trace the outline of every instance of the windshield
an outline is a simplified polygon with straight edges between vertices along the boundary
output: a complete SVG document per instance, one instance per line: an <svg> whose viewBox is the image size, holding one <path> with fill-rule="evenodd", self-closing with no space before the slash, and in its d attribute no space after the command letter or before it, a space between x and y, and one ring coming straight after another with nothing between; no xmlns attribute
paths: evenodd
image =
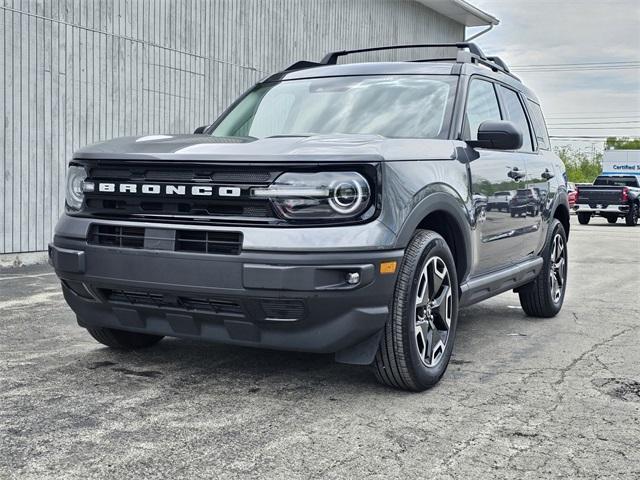
<svg viewBox="0 0 640 480"><path fill-rule="evenodd" d="M395 75L391 76L362 76L317 78L286 81L258 86L247 95L219 122L212 132L213 136L233 136L262 138L273 136L306 136L322 134L373 134L396 138L446 138L448 131L448 120L455 91L455 76Z"/></svg>
<svg viewBox="0 0 640 480"><path fill-rule="evenodd" d="M633 177L599 177L595 180L594 185L622 186L629 186L633 187L638 185L638 181Z"/></svg>

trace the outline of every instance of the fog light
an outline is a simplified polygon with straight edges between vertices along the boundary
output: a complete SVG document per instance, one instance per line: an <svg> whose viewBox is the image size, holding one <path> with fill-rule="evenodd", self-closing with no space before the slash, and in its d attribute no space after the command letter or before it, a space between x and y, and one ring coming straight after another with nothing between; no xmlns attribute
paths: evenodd
<svg viewBox="0 0 640 480"><path fill-rule="evenodd" d="M346 276L346 282L351 285L354 285L360 282L360 274L357 272L348 272Z"/></svg>

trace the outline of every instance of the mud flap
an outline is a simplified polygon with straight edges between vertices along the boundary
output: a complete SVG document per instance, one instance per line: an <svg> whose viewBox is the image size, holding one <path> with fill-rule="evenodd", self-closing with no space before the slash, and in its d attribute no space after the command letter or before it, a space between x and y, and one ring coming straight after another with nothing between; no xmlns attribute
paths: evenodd
<svg viewBox="0 0 640 480"><path fill-rule="evenodd" d="M380 329L379 331L367 339L355 345L339 351L335 355L335 361L339 363L358 365L370 365L373 361L377 352L384 329Z"/></svg>

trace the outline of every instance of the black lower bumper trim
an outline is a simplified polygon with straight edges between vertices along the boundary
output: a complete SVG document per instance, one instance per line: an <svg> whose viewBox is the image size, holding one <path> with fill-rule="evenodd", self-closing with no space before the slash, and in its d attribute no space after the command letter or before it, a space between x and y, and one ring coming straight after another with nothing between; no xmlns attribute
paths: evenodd
<svg viewBox="0 0 640 480"><path fill-rule="evenodd" d="M59 251L77 252L69 258L82 258L85 263L83 271L55 262L56 272L63 281L64 296L83 327L105 327L159 335L194 338L218 342L278 349L327 353L342 352L369 339L383 328L388 316L397 274L379 274L381 262L394 260L400 263L403 251L312 254L243 253L237 256L188 254L163 251L136 251L61 242L51 246L52 257L59 258ZM353 285L344 283L345 272L359 272L360 281ZM353 358L342 353L343 358Z"/></svg>

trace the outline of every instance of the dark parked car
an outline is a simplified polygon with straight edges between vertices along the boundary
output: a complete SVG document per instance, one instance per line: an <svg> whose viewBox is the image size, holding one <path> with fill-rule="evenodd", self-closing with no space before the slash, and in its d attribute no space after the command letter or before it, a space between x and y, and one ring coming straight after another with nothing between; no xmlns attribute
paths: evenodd
<svg viewBox="0 0 640 480"><path fill-rule="evenodd" d="M98 341L113 348L130 349L151 346L166 336L208 340L239 345L335 354L336 361L371 366L379 380L390 386L417 391L433 386L446 371L454 344L459 309L514 288L527 315L552 318L560 311L566 290L569 219L564 164L552 153L538 100L498 58L485 56L475 44L459 43L456 58L337 65L337 59L354 51L332 52L321 63L301 62L260 82L239 99L211 125L198 128L195 135L158 135L112 140L76 151L69 164L66 211L57 225L50 255L66 299L81 325ZM488 196L497 190L522 190L529 178L540 179L546 171L546 206L516 220L506 211L486 209Z"/></svg>
<svg viewBox="0 0 640 480"><path fill-rule="evenodd" d="M540 210L541 204L540 193L533 188L526 188L524 189L518 189L509 204L509 211L512 217L524 215L537 216Z"/></svg>
<svg viewBox="0 0 640 480"><path fill-rule="evenodd" d="M588 224L593 215L605 217L610 224L617 223L618 218L624 218L626 225L631 226L637 225L640 214L640 177L633 175L601 175L595 180L593 185L582 185L577 188L573 210L577 213L580 224Z"/></svg>

